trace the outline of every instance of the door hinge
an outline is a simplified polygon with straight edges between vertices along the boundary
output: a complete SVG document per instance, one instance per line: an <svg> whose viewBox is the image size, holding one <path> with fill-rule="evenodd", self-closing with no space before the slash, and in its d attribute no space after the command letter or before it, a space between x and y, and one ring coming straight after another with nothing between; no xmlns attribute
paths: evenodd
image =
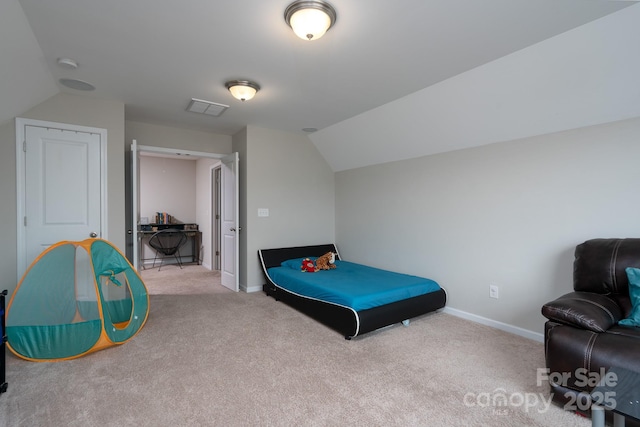
<svg viewBox="0 0 640 427"><path fill-rule="evenodd" d="M220 254L219 250L218 252L217 250L215 253L216 256L219 256Z"/></svg>
<svg viewBox="0 0 640 427"><path fill-rule="evenodd" d="M215 216L215 219L219 219L220 217L217 213Z"/></svg>
<svg viewBox="0 0 640 427"><path fill-rule="evenodd" d="M27 150L26 141L23 141L23 152L26 152Z"/></svg>
<svg viewBox="0 0 640 427"><path fill-rule="evenodd" d="M28 217L24 216L23 221L25 228L27 225L27 218Z"/></svg>

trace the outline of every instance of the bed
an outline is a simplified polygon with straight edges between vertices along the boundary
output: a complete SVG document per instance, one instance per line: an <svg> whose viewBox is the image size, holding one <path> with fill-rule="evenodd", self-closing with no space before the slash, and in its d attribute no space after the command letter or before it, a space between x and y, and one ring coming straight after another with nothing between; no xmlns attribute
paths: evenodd
<svg viewBox="0 0 640 427"><path fill-rule="evenodd" d="M444 308L446 301L446 293L437 283L429 279L376 269L342 260L334 243L318 245L259 250L258 254L267 283L262 287L266 294L300 311L342 334L347 340L386 326L401 322L407 326L409 319ZM328 252L335 252L337 269L308 273L300 272L301 259L318 257ZM381 291L376 290L377 285L382 287ZM345 289L350 289L355 292L346 292Z"/></svg>

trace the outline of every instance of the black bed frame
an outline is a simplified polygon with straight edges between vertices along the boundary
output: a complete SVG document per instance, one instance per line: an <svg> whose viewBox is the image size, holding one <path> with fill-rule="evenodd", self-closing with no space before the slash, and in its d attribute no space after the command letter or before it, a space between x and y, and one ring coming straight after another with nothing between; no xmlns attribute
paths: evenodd
<svg viewBox="0 0 640 427"><path fill-rule="evenodd" d="M437 291L381 306L369 309L357 311L348 307L307 297L288 291L274 283L268 274L268 268L279 266L284 260L306 257L318 257L330 251L336 253L336 259L340 259L336 246L332 244L317 245L258 250L258 254L267 282L263 287L264 292L277 300L285 303L344 335L348 339L397 323L443 308L446 302L446 292L442 289Z"/></svg>

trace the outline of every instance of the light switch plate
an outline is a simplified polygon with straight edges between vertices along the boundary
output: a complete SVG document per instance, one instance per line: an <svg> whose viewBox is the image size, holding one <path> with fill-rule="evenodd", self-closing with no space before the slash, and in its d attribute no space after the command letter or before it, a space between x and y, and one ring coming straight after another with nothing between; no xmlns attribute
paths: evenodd
<svg viewBox="0 0 640 427"><path fill-rule="evenodd" d="M258 208L258 217L269 217L269 209L267 208Z"/></svg>

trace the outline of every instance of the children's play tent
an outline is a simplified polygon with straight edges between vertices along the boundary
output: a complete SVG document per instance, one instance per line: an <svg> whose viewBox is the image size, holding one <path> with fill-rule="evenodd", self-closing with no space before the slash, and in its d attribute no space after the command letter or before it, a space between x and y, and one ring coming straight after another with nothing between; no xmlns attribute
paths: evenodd
<svg viewBox="0 0 640 427"><path fill-rule="evenodd" d="M7 307L6 330L10 350L19 357L35 361L51 361L77 358L86 354L128 341L142 328L148 316L149 301L146 287L133 267L117 248L107 241L100 239L88 239L81 242L64 241L50 246L33 262L18 285Z"/></svg>

